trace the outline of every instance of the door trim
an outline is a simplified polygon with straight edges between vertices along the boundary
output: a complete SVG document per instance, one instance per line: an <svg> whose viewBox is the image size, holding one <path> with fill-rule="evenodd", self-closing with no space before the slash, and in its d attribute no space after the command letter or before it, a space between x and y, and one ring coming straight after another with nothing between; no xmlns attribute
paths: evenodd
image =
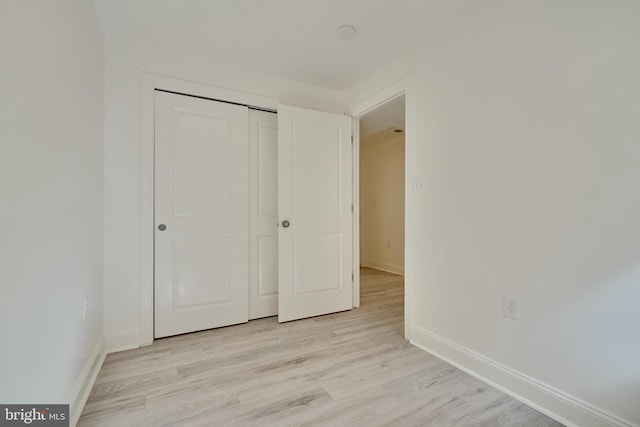
<svg viewBox="0 0 640 427"><path fill-rule="evenodd" d="M277 110L278 103L276 99L224 88L143 72L141 76L141 102L140 111L141 123L140 146L140 190L139 222L140 226L139 243L139 321L137 330L128 331L125 338L112 342L110 347L121 349L138 347L151 344L154 339L153 327L154 321L154 196L154 121L155 89L162 90L186 95L209 98L227 102L236 103L273 111Z"/></svg>
<svg viewBox="0 0 640 427"><path fill-rule="evenodd" d="M352 282L353 290L353 307L356 308L360 307L360 202L360 131L360 119L352 116L352 183L353 187L352 192L352 199L353 213L352 217L353 243L353 251L352 256L353 262L352 266L353 270L352 272L353 278Z"/></svg>
<svg viewBox="0 0 640 427"><path fill-rule="evenodd" d="M405 95L405 226L404 235L405 239L404 274L405 298L404 305L404 331L405 339L410 340L414 312L413 303L415 292L415 228L414 209L415 205L413 187L415 168L415 113L414 98L415 100L413 77L409 76L349 107L349 113L355 120L359 120L365 114L400 96ZM359 200L359 155L360 147L359 132L355 130L354 143L354 178L353 182L354 212L354 221L358 220L360 211ZM358 227L358 235L353 239L354 255L354 306L360 306L360 286L359 265L359 254L360 248ZM359 129L358 125L353 129ZM354 235L356 229L354 225Z"/></svg>

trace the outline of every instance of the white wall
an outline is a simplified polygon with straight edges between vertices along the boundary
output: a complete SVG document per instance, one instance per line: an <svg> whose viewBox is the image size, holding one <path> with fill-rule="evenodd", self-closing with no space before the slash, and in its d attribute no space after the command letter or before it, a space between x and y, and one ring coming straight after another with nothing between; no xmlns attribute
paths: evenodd
<svg viewBox="0 0 640 427"><path fill-rule="evenodd" d="M372 142L366 139L361 140L360 151L360 215L361 265L400 274L404 271L404 136L391 133L381 139L374 137Z"/></svg>
<svg viewBox="0 0 640 427"><path fill-rule="evenodd" d="M89 369L103 350L103 196L104 44L99 23L91 3L81 0L36 1L28 0L10 0L0 2L0 211L2 229L0 241L0 335L3 341L0 356L0 403L75 403ZM89 303L87 320L82 320L82 299L87 294Z"/></svg>
<svg viewBox="0 0 640 427"><path fill-rule="evenodd" d="M140 232L141 114L141 75L143 71L184 80L240 91L271 98L283 103L341 113L345 111L346 102L344 93L330 91L317 87L260 74L246 72L228 67L218 62L211 52L190 50L190 46L164 46L148 44L132 40L120 40L115 37L107 41L106 79L105 221L105 328L109 350L116 350L141 345L149 339L143 333L140 305Z"/></svg>
<svg viewBox="0 0 640 427"><path fill-rule="evenodd" d="M463 15L441 27L401 58L350 92L352 106L408 73L414 73L411 101L415 107L415 174L424 177L425 192L415 194L415 250L412 340L510 389L579 425L605 425L609 413L617 423L640 424L640 83L640 3L636 1L543 1L529 2L494 1L474 2ZM500 315L503 294L520 298L520 320L514 321ZM592 417L581 418L579 409L556 405L536 391L559 392L559 400L580 406L583 402ZM517 377L534 388L518 390Z"/></svg>

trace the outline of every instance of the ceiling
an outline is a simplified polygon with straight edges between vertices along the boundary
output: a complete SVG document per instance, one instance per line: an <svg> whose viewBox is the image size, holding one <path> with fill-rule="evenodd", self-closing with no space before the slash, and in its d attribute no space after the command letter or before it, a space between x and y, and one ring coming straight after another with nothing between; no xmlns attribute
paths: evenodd
<svg viewBox="0 0 640 427"><path fill-rule="evenodd" d="M405 130L405 96L402 95L384 103L384 104L362 116L360 119L360 139L367 139L383 133L393 134L393 130L398 129Z"/></svg>
<svg viewBox="0 0 640 427"><path fill-rule="evenodd" d="M446 0L188 0L93 0L108 42L119 40L147 47L151 43L161 47L169 47L195 55L211 55L229 65L337 90L348 90L425 36L428 31L454 13L460 1ZM339 39L334 32L342 24L353 25L357 30L355 37L348 41Z"/></svg>

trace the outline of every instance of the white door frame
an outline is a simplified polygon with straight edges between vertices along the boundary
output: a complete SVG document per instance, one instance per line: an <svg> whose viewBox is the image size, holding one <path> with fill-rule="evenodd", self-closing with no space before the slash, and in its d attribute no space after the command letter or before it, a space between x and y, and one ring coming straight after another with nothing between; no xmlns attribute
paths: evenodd
<svg viewBox="0 0 640 427"><path fill-rule="evenodd" d="M400 96L405 95L405 224L404 237L405 243L404 254L404 313L404 331L405 339L410 340L413 321L413 296L415 292L415 257L414 232L415 228L414 217L414 196L413 187L415 168L414 159L416 141L414 129L415 119L413 78L409 76L370 96L357 104L350 106L349 113L354 119L354 165L353 169L354 226L354 237L353 242L354 250L354 307L360 306L360 281L359 268L355 268L360 263L359 222L360 212L359 199L359 154L360 150L359 127L358 121L365 114Z"/></svg>

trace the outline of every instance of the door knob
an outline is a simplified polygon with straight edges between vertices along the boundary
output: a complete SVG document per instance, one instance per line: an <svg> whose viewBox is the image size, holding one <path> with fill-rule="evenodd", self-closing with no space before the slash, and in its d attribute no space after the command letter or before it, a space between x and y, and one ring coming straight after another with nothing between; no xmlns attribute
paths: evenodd
<svg viewBox="0 0 640 427"><path fill-rule="evenodd" d="M281 222L283 228L288 228L290 225L290 221L288 220L283 220L282 223Z"/></svg>
<svg viewBox="0 0 640 427"><path fill-rule="evenodd" d="M161 231L165 231L167 227L165 224L160 224L158 227L159 230Z"/></svg>

